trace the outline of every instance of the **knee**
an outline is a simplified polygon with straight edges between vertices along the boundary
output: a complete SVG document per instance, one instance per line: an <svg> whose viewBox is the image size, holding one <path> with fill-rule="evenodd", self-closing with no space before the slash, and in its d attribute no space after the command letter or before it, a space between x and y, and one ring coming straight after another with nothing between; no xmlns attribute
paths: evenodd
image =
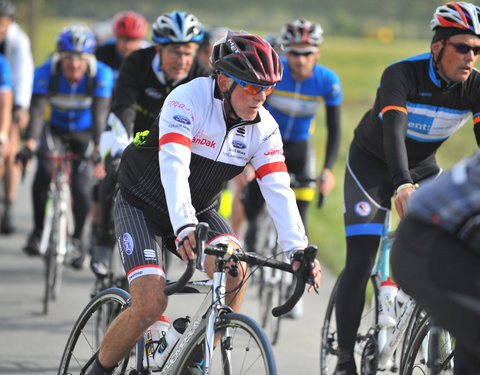
<svg viewBox="0 0 480 375"><path fill-rule="evenodd" d="M132 291L132 312L139 323L142 327L148 327L160 317L166 309L168 300L163 290L165 283L158 282L154 283L146 283L147 286L136 291Z"/></svg>

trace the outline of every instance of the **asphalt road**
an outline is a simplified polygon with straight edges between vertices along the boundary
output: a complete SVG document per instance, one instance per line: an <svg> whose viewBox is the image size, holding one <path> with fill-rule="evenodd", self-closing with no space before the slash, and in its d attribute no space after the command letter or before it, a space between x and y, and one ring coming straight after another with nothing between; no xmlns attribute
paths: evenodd
<svg viewBox="0 0 480 375"><path fill-rule="evenodd" d="M88 268L78 271L66 268L59 298L52 304L49 315L42 315L42 306L44 271L44 265L41 259L28 257L21 250L32 227L31 202L30 186L33 170L29 170L25 182L21 185L14 211L14 215L17 231L10 236L0 236L0 374L8 375L19 374L56 374L65 343L75 320L80 312L89 300L94 283L94 277ZM310 293L304 296L304 315L298 319L282 319L279 343L273 348L279 374L319 374L320 330L326 305L334 280L328 270L324 269L320 294ZM171 297L167 314L171 317L190 314L196 302L190 298L180 297ZM259 320L259 305L256 295L256 289L253 285L247 291L241 311L256 320Z"/></svg>

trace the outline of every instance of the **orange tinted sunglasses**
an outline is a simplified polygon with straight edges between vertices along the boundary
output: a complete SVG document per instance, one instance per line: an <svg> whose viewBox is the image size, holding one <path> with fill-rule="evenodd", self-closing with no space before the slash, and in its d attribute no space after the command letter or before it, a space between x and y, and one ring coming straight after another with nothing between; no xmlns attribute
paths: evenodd
<svg viewBox="0 0 480 375"><path fill-rule="evenodd" d="M256 84L248 83L237 78L227 73L223 72L221 73L231 78L250 95L256 95L264 91L265 91L266 96L270 95L273 91L276 85L277 84L269 85L260 85Z"/></svg>

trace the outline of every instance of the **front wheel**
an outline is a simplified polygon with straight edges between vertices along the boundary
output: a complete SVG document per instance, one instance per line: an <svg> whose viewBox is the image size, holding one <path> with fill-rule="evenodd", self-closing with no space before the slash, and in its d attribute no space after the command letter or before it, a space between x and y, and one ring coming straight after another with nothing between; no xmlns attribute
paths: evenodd
<svg viewBox="0 0 480 375"><path fill-rule="evenodd" d="M404 359L402 375L439 374L446 375L454 373L454 341L448 332L437 327L432 326L431 320L427 315L422 321L408 346ZM435 364L439 367L435 370L431 367Z"/></svg>
<svg viewBox="0 0 480 375"><path fill-rule="evenodd" d="M129 294L121 289L111 288L103 291L96 295L87 305L78 318L69 337L62 356L61 363L59 368L58 375L77 374L83 374L88 370L94 361L105 333L107 329L116 316L128 306ZM114 374L129 374L131 370L136 370L142 354L141 351L138 356L137 349L135 346L129 355L122 360L115 370Z"/></svg>
<svg viewBox="0 0 480 375"><path fill-rule="evenodd" d="M216 344L213 351L211 366L209 374L241 375L252 374L258 375L267 374L276 374L275 364L272 351L265 336L258 325L251 319L241 314L230 313L220 316L215 324L215 336L219 338L219 341L215 340ZM179 367L177 373L181 375L195 373L192 369L196 368L203 373L205 373L203 366L203 357L205 341L205 330L198 330Z"/></svg>

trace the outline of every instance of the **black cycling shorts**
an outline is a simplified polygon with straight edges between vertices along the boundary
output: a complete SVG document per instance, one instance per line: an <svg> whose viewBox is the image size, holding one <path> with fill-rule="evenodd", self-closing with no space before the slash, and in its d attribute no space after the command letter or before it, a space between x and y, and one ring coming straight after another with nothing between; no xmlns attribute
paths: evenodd
<svg viewBox="0 0 480 375"><path fill-rule="evenodd" d="M117 195L115 202L114 220L116 237L123 266L127 275L129 283L135 278L146 275L158 275L165 278L165 251L169 251L179 256L176 250L174 233L163 233L160 229L142 210L127 202L121 191ZM198 218L199 222L204 222L209 225L208 242L213 244L230 241L236 242L240 248L240 243L230 226L216 211L212 209L200 214ZM164 220L170 220L167 216Z"/></svg>

